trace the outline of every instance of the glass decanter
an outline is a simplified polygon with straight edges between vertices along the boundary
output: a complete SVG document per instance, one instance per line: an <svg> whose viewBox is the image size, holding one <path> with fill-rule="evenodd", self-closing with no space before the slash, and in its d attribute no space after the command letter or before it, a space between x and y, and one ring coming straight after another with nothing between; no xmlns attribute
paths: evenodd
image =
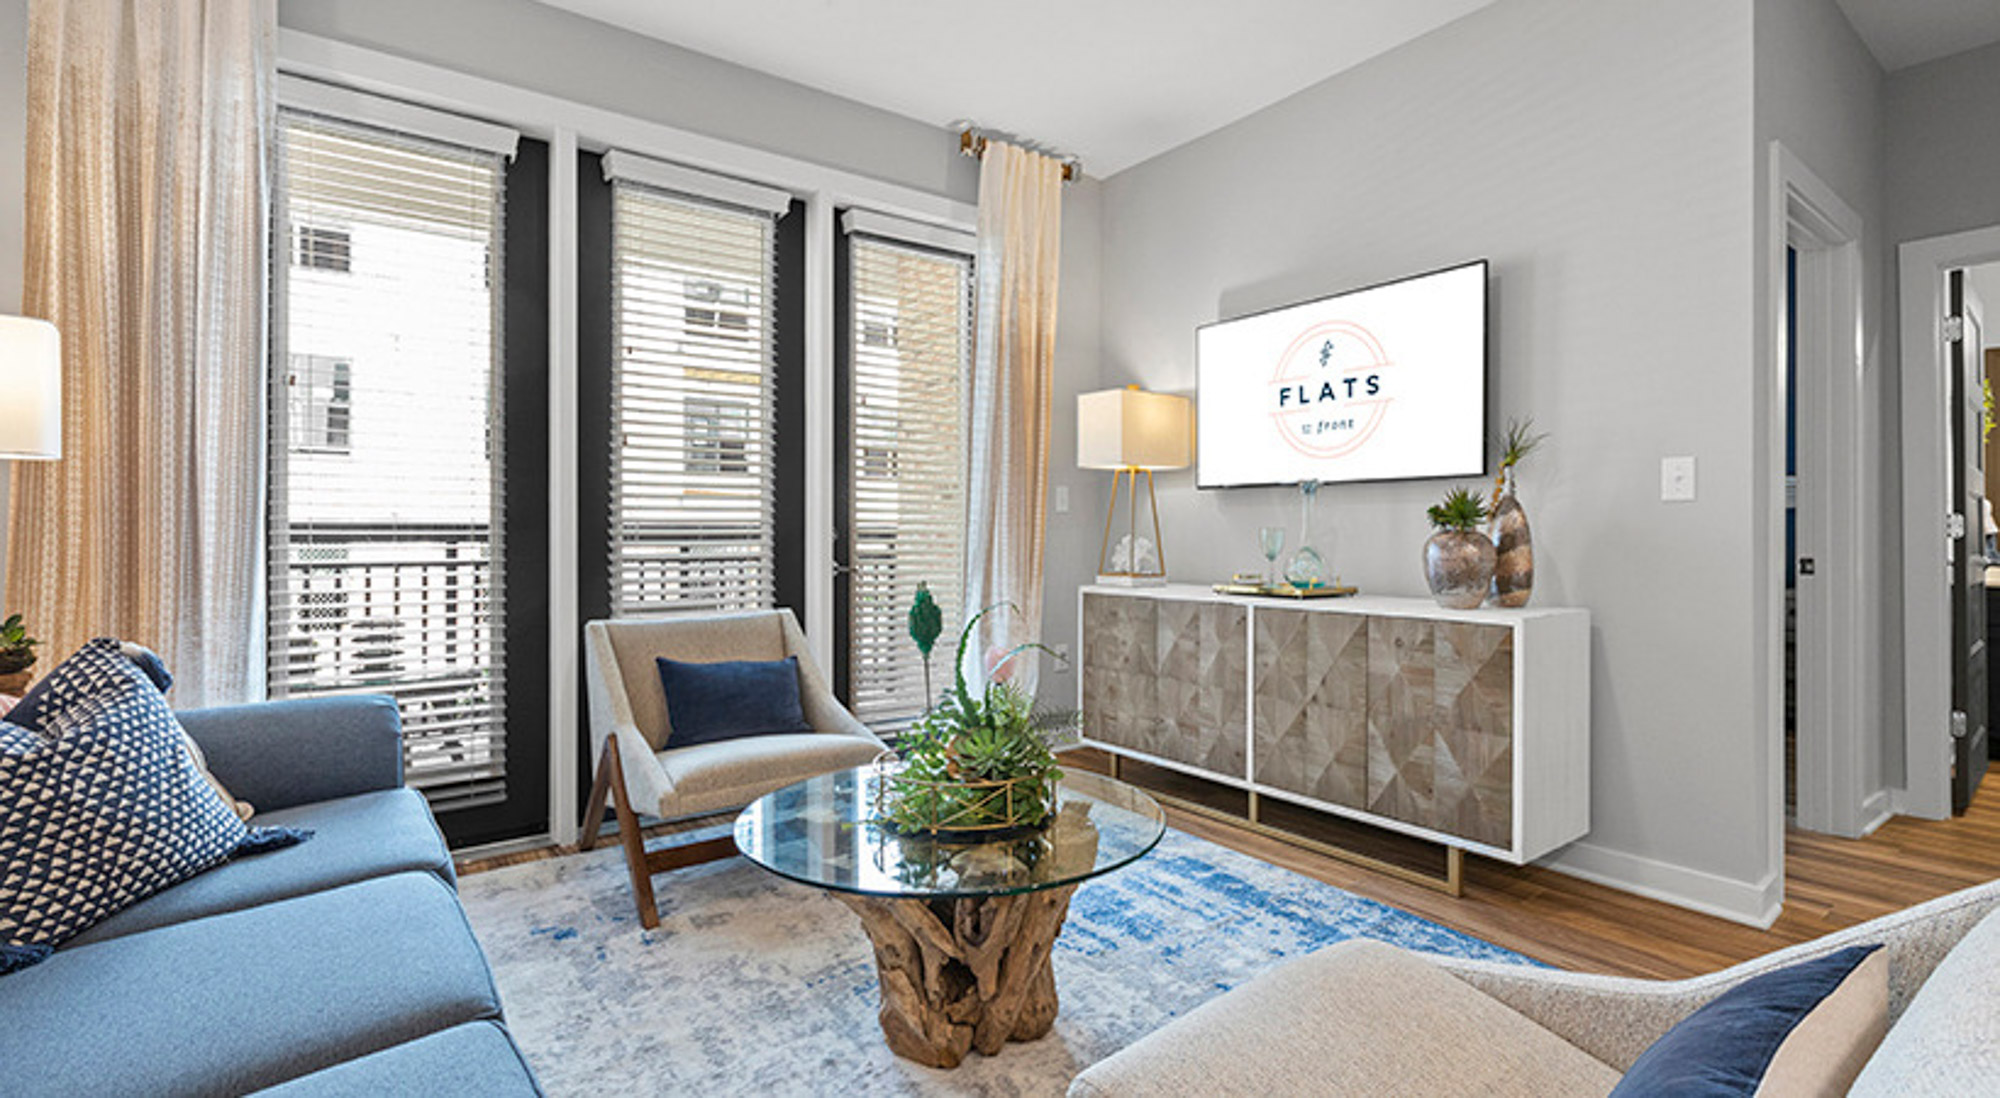
<svg viewBox="0 0 2000 1098"><path fill-rule="evenodd" d="M1325 562L1321 555L1311 544L1314 505L1320 482L1316 479L1301 482L1302 510L1300 546L1287 564L1284 577L1293 586L1299 588L1313 588L1323 584L1327 573Z"/></svg>

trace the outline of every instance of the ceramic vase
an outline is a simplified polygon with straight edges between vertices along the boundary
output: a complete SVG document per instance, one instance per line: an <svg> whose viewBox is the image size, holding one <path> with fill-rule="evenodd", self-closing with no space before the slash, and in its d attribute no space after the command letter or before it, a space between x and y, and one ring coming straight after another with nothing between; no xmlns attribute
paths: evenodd
<svg viewBox="0 0 2000 1098"><path fill-rule="evenodd" d="M1534 560L1531 532L1526 514L1516 495L1513 472L1510 467L1505 473L1501 496L1493 514L1492 535L1497 555L1490 594L1491 602L1498 607L1515 608L1524 606L1530 601L1534 577Z"/></svg>
<svg viewBox="0 0 2000 1098"><path fill-rule="evenodd" d="M1483 532L1476 530L1439 530L1425 544L1425 568L1427 581L1434 598L1441 607L1460 610L1477 608L1485 601L1493 578L1497 556L1493 541Z"/></svg>

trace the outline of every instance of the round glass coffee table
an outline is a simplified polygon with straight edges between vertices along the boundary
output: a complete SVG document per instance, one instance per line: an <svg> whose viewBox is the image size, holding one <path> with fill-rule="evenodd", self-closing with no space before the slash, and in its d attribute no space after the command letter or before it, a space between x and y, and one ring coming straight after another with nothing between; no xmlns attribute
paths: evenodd
<svg viewBox="0 0 2000 1098"><path fill-rule="evenodd" d="M1060 781L1056 817L1036 834L996 841L953 841L900 833L876 820L876 792L884 771L872 766L825 774L772 792L745 808L735 822L735 843L748 859L786 878L828 890L858 914L873 944L881 991L880 1022L888 1046L900 1056L935 1067L955 1067L970 1048L994 1055L1010 1040L1037 1040L1052 1027L1058 1003L1050 956L1073 892L1084 881L1131 863L1155 847L1164 832L1164 815L1155 800L1139 789L1100 775L1071 772Z"/></svg>

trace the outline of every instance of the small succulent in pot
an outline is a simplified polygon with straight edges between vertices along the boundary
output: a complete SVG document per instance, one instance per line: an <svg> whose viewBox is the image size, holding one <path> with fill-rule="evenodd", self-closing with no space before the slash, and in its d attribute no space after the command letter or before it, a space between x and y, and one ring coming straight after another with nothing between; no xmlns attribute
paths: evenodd
<svg viewBox="0 0 2000 1098"><path fill-rule="evenodd" d="M37 656L34 650L41 640L27 636L21 613L14 613L0 623L0 675L10 675L26 671L36 662Z"/></svg>
<svg viewBox="0 0 2000 1098"><path fill-rule="evenodd" d="M1497 557L1494 543L1480 529L1489 512L1479 496L1462 487L1455 487L1438 503L1428 508L1427 515L1435 531L1425 544L1425 569L1428 585L1438 605L1450 609L1474 609L1485 601L1494 573Z"/></svg>

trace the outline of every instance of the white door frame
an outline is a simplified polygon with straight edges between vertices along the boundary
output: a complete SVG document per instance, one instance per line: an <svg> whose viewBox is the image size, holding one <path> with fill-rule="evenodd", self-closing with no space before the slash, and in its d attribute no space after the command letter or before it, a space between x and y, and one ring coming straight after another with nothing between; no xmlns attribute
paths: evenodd
<svg viewBox="0 0 2000 1098"><path fill-rule="evenodd" d="M1951 609L1949 565L1944 551L1950 455L1944 320L1948 306L1945 278L1950 270L2000 261L2000 226L1903 243L1899 250L1903 498L1903 609L1905 700L1905 784L1899 795L1898 811L1940 820L1950 816Z"/></svg>
<svg viewBox="0 0 2000 1098"><path fill-rule="evenodd" d="M1886 805L1867 786L1871 697L1875 674L1866 655L1877 630L1871 601L1878 553L1871 539L1869 487L1868 377L1863 322L1863 221L1858 215L1781 143L1772 144L1769 260L1773 387L1771 439L1773 491L1770 625L1777 683L1782 682L1784 641L1787 246L1798 252L1798 520L1796 553L1815 560L1816 573L1798 580L1797 693L1797 823L1805 829L1857 838L1881 822ZM1778 845L1782 846L1784 729L1780 688L1771 735Z"/></svg>

